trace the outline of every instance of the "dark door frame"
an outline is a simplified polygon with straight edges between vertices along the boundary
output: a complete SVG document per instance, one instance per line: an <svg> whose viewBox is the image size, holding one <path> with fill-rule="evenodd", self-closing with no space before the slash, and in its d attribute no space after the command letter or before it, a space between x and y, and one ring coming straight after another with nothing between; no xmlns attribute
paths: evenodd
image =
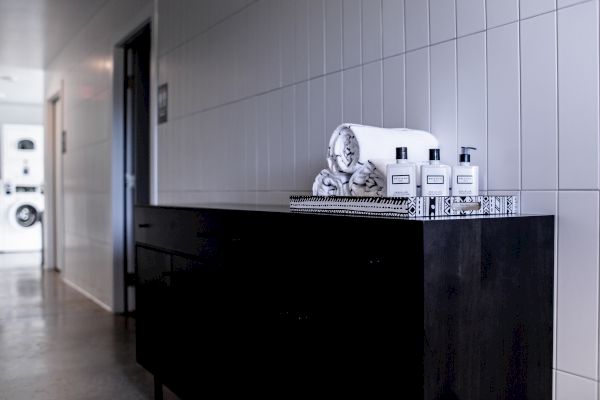
<svg viewBox="0 0 600 400"><path fill-rule="evenodd" d="M128 253L128 231L132 232L132 219L128 219L131 226L127 227L128 212L126 202L128 192L126 175L127 167L126 162L128 158L127 149L127 112L126 93L128 86L127 68L128 64L127 50L129 45L138 38L146 30L150 30L149 90L148 131L148 157L149 161L148 172L148 202L154 204L156 200L156 147L155 98L154 94L156 90L156 40L155 28L150 17L139 25L115 45L113 53L113 120L112 165L111 179L112 185L112 230L113 252L113 311L117 313L127 312L129 307L128 285L130 281L128 272L133 264L131 257Z"/></svg>

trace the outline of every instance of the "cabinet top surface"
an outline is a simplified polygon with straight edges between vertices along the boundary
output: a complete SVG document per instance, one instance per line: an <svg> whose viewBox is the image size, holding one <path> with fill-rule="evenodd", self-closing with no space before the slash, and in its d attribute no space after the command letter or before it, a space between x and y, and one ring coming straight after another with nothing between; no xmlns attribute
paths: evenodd
<svg viewBox="0 0 600 400"><path fill-rule="evenodd" d="M292 214L315 215L335 217L351 217L360 218L383 219L405 221L439 221L454 220L477 219L497 219L553 216L546 214L541 215L525 214L478 215L468 216L428 217L421 217L413 218L380 216L382 217L340 214L315 213L290 210L289 205L270 205L258 204L236 203L202 203L200 204L176 204L154 205L142 205L136 207L141 208L187 209L198 210L216 210L231 211L254 212L277 213Z"/></svg>

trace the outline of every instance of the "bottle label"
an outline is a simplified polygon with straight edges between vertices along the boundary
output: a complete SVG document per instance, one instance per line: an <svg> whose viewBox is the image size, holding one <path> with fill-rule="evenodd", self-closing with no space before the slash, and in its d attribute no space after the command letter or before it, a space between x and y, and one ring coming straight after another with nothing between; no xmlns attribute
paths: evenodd
<svg viewBox="0 0 600 400"><path fill-rule="evenodd" d="M428 175L427 178L427 184L444 184L444 176L442 175Z"/></svg>
<svg viewBox="0 0 600 400"><path fill-rule="evenodd" d="M392 184L410 184L410 176L408 175L392 175Z"/></svg>
<svg viewBox="0 0 600 400"><path fill-rule="evenodd" d="M473 184L473 176L471 175L457 175L457 184Z"/></svg>

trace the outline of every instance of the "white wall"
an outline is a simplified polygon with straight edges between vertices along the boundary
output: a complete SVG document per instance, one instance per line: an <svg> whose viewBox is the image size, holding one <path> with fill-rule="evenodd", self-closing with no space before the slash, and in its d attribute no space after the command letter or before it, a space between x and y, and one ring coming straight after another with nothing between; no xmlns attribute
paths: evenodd
<svg viewBox="0 0 600 400"><path fill-rule="evenodd" d="M555 362L557 399L598 399L598 325L599 179L598 84L599 78L598 1L576 1L558 0L558 12L554 0L428 0L406 0L406 121L408 126L430 130L440 138L446 161L452 163L456 161L458 145L475 145L479 150L472 159L482 167L482 187L493 193L513 193L521 196L523 213L550 213L558 215L556 334Z"/></svg>
<svg viewBox="0 0 600 400"><path fill-rule="evenodd" d="M5 124L36 124L40 125L43 124L43 109L42 105L34 104L24 104L0 103L0 125Z"/></svg>
<svg viewBox="0 0 600 400"><path fill-rule="evenodd" d="M47 100L58 93L63 83L64 128L67 132L67 152L64 156L65 265L61 266L64 279L81 290L106 308L112 309L114 303L113 282L113 258L111 214L111 176L112 116L113 96L112 91L113 53L115 45L136 29L144 20L152 16L153 8L152 0L109 0L77 35L71 39L62 52L47 68L45 93Z"/></svg>
<svg viewBox="0 0 600 400"><path fill-rule="evenodd" d="M404 76L403 2L396 0L277 0L179 1L159 0L159 83L169 83L169 122L159 126L158 164L159 203L187 203L211 201L234 202L287 203L289 194L311 191L313 177L326 166L325 157L329 134L343 121L392 126L404 126L403 86Z"/></svg>

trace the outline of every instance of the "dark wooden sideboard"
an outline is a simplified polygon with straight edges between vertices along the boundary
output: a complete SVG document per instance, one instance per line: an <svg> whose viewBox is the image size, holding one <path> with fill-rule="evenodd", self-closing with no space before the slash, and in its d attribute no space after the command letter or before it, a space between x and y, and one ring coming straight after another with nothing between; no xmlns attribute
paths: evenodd
<svg viewBox="0 0 600 400"><path fill-rule="evenodd" d="M193 207L140 206L136 208L137 274L137 361L182 399L244 398L257 395L263 398L341 398L348 397L441 400L464 400L511 399L550 400L552 391L554 216L514 216L432 219L394 219L293 213L283 207L208 205Z"/></svg>

